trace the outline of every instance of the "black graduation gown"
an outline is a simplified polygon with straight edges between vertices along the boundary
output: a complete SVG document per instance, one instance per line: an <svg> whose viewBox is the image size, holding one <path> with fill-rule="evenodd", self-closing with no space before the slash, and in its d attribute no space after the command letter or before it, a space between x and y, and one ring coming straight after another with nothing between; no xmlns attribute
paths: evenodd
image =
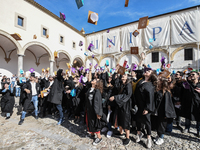
<svg viewBox="0 0 200 150"><path fill-rule="evenodd" d="M146 123L146 121L150 122L150 118L151 112L153 112L155 108L154 97L154 91L155 89L152 83L150 82L144 82L143 84L144 79L143 79L139 81L136 87L135 93L134 94L136 103L138 107L138 110L136 114L136 121L142 123ZM146 110L148 111L148 113L147 115L143 115L143 111Z"/></svg>
<svg viewBox="0 0 200 150"><path fill-rule="evenodd" d="M163 97L163 93L162 91L158 91L156 94L156 96L155 100L157 105L159 105L160 102L160 105L158 109L158 117L162 119L166 118L164 117L169 118L176 118L176 114L172 100L171 93L170 94L167 90L164 94L164 95Z"/></svg>
<svg viewBox="0 0 200 150"><path fill-rule="evenodd" d="M193 83L188 83L190 84L190 88L188 89L182 88L181 95L181 116L182 116L188 119L194 121L198 121L199 123L200 119L200 93L199 93L196 91L195 90L197 87L200 88L200 83L198 83L195 85L191 84Z"/></svg>
<svg viewBox="0 0 200 150"><path fill-rule="evenodd" d="M122 85L123 91L119 94L114 96L114 100L117 104L118 108L119 106L117 116L118 126L120 126L124 129L126 129L130 130L131 116L131 111L130 111L132 106L132 102L131 98L132 94L132 87L131 83L129 83L125 85Z"/></svg>
<svg viewBox="0 0 200 150"><path fill-rule="evenodd" d="M76 92L76 96L72 98L72 102L75 110L75 116L80 116L80 105L81 99L80 94L83 88L82 86L79 86L75 87Z"/></svg>
<svg viewBox="0 0 200 150"><path fill-rule="evenodd" d="M14 95L15 91L14 89L16 88L13 88L13 93L10 93L12 92L8 89L6 92L2 92L3 90L4 89L0 90L0 94L2 94L1 103L1 111L5 113L10 113L14 110L13 109L15 102L15 100Z"/></svg>
<svg viewBox="0 0 200 150"><path fill-rule="evenodd" d="M25 111L29 110L33 110L34 108L34 106L32 102L31 103L32 97L32 89L31 91L32 87L30 81L27 81L26 84L23 85L22 90L24 91L26 89L30 90L30 93L29 94L25 92L24 97L25 95L23 107L23 111L27 112ZM39 83L36 83L36 87L37 97L39 95L41 90L40 87Z"/></svg>
<svg viewBox="0 0 200 150"><path fill-rule="evenodd" d="M57 76L54 80L54 82L52 86L51 87L48 98L48 101L54 104L61 105L62 103L64 88L64 80L62 76L61 75L61 74L63 70L61 69L59 69L57 73Z"/></svg>
<svg viewBox="0 0 200 150"><path fill-rule="evenodd" d="M86 120L87 124L87 125L89 132L97 132L101 130L102 126L101 121L102 123L102 118L100 121L97 117L97 115L104 117L103 116L102 99L102 97L100 91L97 89L95 89L91 92L90 93L91 88L87 91L86 96L86 108L87 122Z"/></svg>
<svg viewBox="0 0 200 150"><path fill-rule="evenodd" d="M17 80L17 85L20 86L21 91L20 92L20 96L19 105L23 105L25 100L26 94L27 93L23 90L24 88L22 87L26 84L25 83L21 83L18 81Z"/></svg>

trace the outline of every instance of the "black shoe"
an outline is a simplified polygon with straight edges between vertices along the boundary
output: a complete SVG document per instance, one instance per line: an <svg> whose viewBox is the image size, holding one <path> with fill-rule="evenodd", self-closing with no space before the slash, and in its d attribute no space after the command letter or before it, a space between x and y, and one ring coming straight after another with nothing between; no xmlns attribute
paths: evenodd
<svg viewBox="0 0 200 150"><path fill-rule="evenodd" d="M18 124L18 125L22 125L24 121L24 119L21 119Z"/></svg>
<svg viewBox="0 0 200 150"><path fill-rule="evenodd" d="M35 116L35 119L38 120L38 116Z"/></svg>
<svg viewBox="0 0 200 150"><path fill-rule="evenodd" d="M101 139L98 138L97 137L93 143L93 145L97 145L102 141L102 137Z"/></svg>
<svg viewBox="0 0 200 150"><path fill-rule="evenodd" d="M183 128L179 125L178 124L176 128L180 130L182 132L183 132Z"/></svg>
<svg viewBox="0 0 200 150"><path fill-rule="evenodd" d="M9 117L6 117L6 120L10 119L10 115Z"/></svg>
<svg viewBox="0 0 200 150"><path fill-rule="evenodd" d="M128 146L130 143L130 139L127 138L123 140L123 144L124 146Z"/></svg>

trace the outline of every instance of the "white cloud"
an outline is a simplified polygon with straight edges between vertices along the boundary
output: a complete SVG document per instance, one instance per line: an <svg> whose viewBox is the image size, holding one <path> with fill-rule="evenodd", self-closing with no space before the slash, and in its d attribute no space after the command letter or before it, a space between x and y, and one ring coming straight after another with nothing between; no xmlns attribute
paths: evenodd
<svg viewBox="0 0 200 150"><path fill-rule="evenodd" d="M135 19L135 17L140 16L144 16L148 14L149 13L141 12L127 11L119 11L115 12L112 12L108 13L108 15L113 16L121 16L128 17L132 19Z"/></svg>
<svg viewBox="0 0 200 150"><path fill-rule="evenodd" d="M200 0L189 0L189 2L192 2L196 4L196 3L200 3Z"/></svg>

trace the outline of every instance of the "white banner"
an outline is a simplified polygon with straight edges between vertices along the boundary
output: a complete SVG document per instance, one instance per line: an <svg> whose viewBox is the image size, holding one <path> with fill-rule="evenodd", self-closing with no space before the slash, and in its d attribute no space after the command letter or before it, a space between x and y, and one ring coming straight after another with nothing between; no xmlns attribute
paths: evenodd
<svg viewBox="0 0 200 150"><path fill-rule="evenodd" d="M156 47L158 47L170 45L170 16L159 19L149 21L149 24L145 30L144 28L144 31L143 44L145 48L149 48L151 45L152 47L150 48Z"/></svg>
<svg viewBox="0 0 200 150"><path fill-rule="evenodd" d="M174 15L171 16L171 21L172 35L171 39L172 45L179 44L184 44L188 43L197 42L199 38L198 37L199 31L198 27L199 29L200 24L197 25L198 22L199 24L199 12L196 10L192 11L186 12L180 14Z"/></svg>
<svg viewBox="0 0 200 150"><path fill-rule="evenodd" d="M117 29L113 30L109 30L111 31L108 33L104 32L106 33L103 33L103 54L107 54L111 53L120 52L120 31L119 29L115 30Z"/></svg>
<svg viewBox="0 0 200 150"><path fill-rule="evenodd" d="M126 51L130 50L130 47L141 47L141 38L142 32L141 34L142 30L141 29L137 29L138 28L138 24L139 23L135 24L125 27L121 28L121 42L122 42L121 46L123 51ZM136 30L140 33L135 37L132 33Z"/></svg>
<svg viewBox="0 0 200 150"><path fill-rule="evenodd" d="M94 34L87 36L87 48L90 44L91 42L93 44L95 48L94 52L100 54L102 53L102 34Z"/></svg>

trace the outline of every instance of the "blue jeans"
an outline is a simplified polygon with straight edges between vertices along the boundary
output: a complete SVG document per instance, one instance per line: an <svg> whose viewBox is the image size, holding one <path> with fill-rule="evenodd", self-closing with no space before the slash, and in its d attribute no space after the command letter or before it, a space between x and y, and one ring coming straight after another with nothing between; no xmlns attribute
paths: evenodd
<svg viewBox="0 0 200 150"><path fill-rule="evenodd" d="M22 111L22 114L21 119L24 119L26 115L26 112L24 111Z"/></svg>
<svg viewBox="0 0 200 150"><path fill-rule="evenodd" d="M166 132L172 132L173 127L173 123L168 123L166 128Z"/></svg>
<svg viewBox="0 0 200 150"><path fill-rule="evenodd" d="M31 102L33 102L35 110L34 109L35 115L36 116L38 116L38 96L32 96L32 98ZM21 119L24 119L26 115L26 112L24 111L22 111L22 114Z"/></svg>
<svg viewBox="0 0 200 150"><path fill-rule="evenodd" d="M59 112L60 116L59 120L63 119L63 110L61 105L56 105L57 108Z"/></svg>
<svg viewBox="0 0 200 150"><path fill-rule="evenodd" d="M11 82L12 86L13 88L15 84L15 81L13 81Z"/></svg>
<svg viewBox="0 0 200 150"><path fill-rule="evenodd" d="M188 129L189 129L191 125L191 121L189 119L185 119L185 128ZM196 122L196 126L197 132L200 132L200 122Z"/></svg>
<svg viewBox="0 0 200 150"><path fill-rule="evenodd" d="M112 131L111 123L109 122L107 124L109 132L110 131Z"/></svg>
<svg viewBox="0 0 200 150"><path fill-rule="evenodd" d="M20 87L16 87L16 97L20 97L20 93L21 91Z"/></svg>
<svg viewBox="0 0 200 150"><path fill-rule="evenodd" d="M31 102L33 102L35 110L34 113L35 111L35 116L38 116L38 96L36 95L37 96L32 96L32 98Z"/></svg>

